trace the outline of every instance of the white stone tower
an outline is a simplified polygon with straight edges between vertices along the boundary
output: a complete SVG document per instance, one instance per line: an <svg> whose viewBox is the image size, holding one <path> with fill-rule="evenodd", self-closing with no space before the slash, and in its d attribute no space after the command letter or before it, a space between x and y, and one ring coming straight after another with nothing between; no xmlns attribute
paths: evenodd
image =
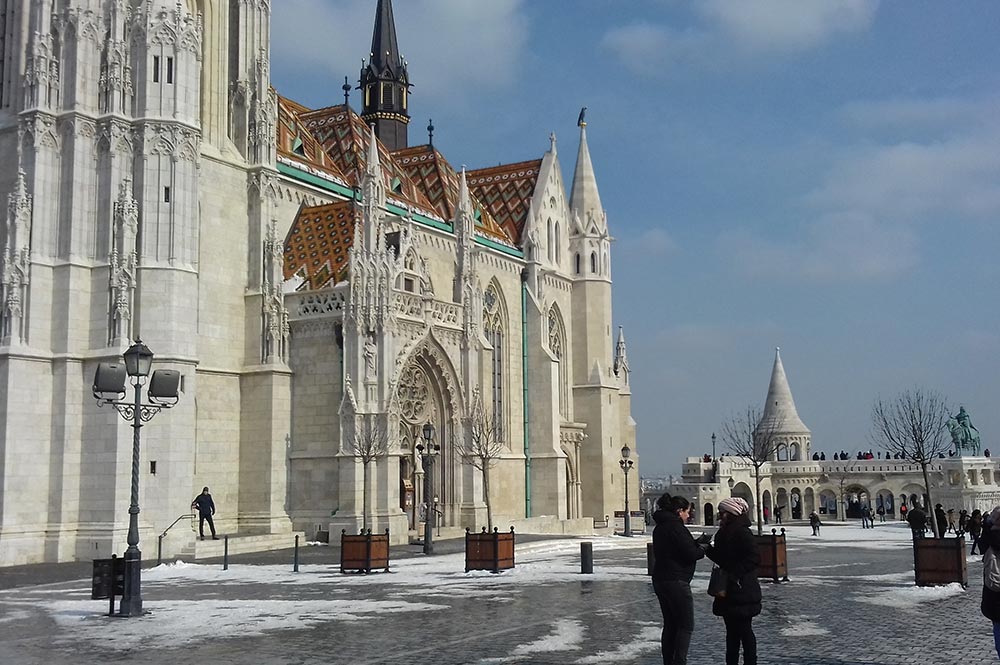
<svg viewBox="0 0 1000 665"><path fill-rule="evenodd" d="M622 446L627 443L634 449L634 441L624 441L619 424L619 382L613 371L610 251L611 238L608 231L607 216L602 206L587 142L586 123L580 120L580 143L569 204L572 219L569 245L573 263L572 316L574 399L577 418L586 424L587 437L581 448L581 463L583 486L583 513L596 516L610 514L623 504L622 476L618 463Z"/></svg>
<svg viewBox="0 0 1000 665"><path fill-rule="evenodd" d="M288 426L289 372L284 362L287 321L281 290L281 242L275 228L275 102L268 71L269 2L232 3L221 0L5 0L0 3L0 151L11 158L0 166L0 195L9 206L0 232L2 295L0 314L0 450L8 463L0 466L0 557L7 561L62 560L112 551L124 540L132 432L112 411L98 409L87 387L97 362L115 359L138 336L156 353L156 365L181 371L183 394L178 406L143 431L140 530L151 533L186 511L196 486L211 485L216 502L227 507L219 523L228 533L286 531L284 453Z"/></svg>
<svg viewBox="0 0 1000 665"><path fill-rule="evenodd" d="M776 348L775 358L763 412L758 428L776 428L778 443L773 461L801 461L809 458L811 442L811 433L798 415L780 355L780 348Z"/></svg>

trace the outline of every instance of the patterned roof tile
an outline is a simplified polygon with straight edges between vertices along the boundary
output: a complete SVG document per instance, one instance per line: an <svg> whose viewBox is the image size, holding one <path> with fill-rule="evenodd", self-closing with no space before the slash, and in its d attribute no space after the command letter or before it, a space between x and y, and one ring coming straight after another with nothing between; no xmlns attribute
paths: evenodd
<svg viewBox="0 0 1000 665"><path fill-rule="evenodd" d="M304 279L306 288L319 289L330 283L342 280L348 268L349 250L353 243L355 226L362 221L360 211L352 201L344 200L318 206L302 207L287 236L284 247L284 279L289 279L297 274Z"/></svg>
<svg viewBox="0 0 1000 665"><path fill-rule="evenodd" d="M499 224L517 244L521 244L522 234L537 181L542 160L540 159L470 171L467 174L470 190L485 206Z"/></svg>

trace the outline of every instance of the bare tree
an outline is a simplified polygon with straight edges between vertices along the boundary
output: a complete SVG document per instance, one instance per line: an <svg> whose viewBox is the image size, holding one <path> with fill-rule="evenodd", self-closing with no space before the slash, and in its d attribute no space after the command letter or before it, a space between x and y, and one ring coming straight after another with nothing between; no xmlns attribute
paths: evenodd
<svg viewBox="0 0 1000 665"><path fill-rule="evenodd" d="M776 457L778 447L782 442L779 435L784 423L780 418L774 417L764 419L762 411L756 407L748 406L745 411L735 414L721 425L721 440L731 453L748 460L754 469L757 534L761 535L763 531L763 521L761 501L761 467Z"/></svg>
<svg viewBox="0 0 1000 665"><path fill-rule="evenodd" d="M927 510L932 512L934 504L931 497L931 487L928 475L928 466L951 449L951 438L946 425L949 415L946 399L938 393L920 388L915 388L901 393L891 400L883 401L880 397L875 400L872 413L873 421L872 440L891 454L897 454L921 467L927 499ZM940 538L937 520L931 512L933 532L936 538Z"/></svg>
<svg viewBox="0 0 1000 665"><path fill-rule="evenodd" d="M478 399L469 419L468 437L458 447L462 460L481 472L483 481L483 495L487 510L488 531L492 531L493 527L490 487L490 471L505 451L502 429L494 417L486 413Z"/></svg>
<svg viewBox="0 0 1000 665"><path fill-rule="evenodd" d="M838 465L834 470L828 471L829 477L836 481L839 489L840 505L843 512L841 519L846 519L847 515L847 503L845 497L845 491L848 485L848 481L855 476L856 459L849 460L838 460Z"/></svg>
<svg viewBox="0 0 1000 665"><path fill-rule="evenodd" d="M387 454L389 438L385 429L375 421L375 415L366 415L361 417L356 421L350 448L363 465L363 531L367 530L368 526L369 504L369 465Z"/></svg>

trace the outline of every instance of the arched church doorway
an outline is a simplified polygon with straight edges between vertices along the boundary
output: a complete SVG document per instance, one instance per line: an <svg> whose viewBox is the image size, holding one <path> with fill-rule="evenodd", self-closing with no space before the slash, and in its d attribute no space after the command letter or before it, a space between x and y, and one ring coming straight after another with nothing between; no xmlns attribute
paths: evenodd
<svg viewBox="0 0 1000 665"><path fill-rule="evenodd" d="M410 511L411 522L415 527L426 513L428 506L437 503L438 517L446 525L450 524L451 507L459 500L455 487L455 469L458 462L454 438L452 401L442 369L435 355L424 346L414 354L400 375L396 393L400 414L400 437L408 458L406 464L400 463L400 486L412 485L414 498ZM417 446L427 445L423 438L423 426L430 422L434 427L433 444L440 447L432 461L432 476L429 496L425 485L425 470Z"/></svg>
<svg viewBox="0 0 1000 665"><path fill-rule="evenodd" d="M773 504L770 490L763 490L761 497L764 523L769 523L773 518Z"/></svg>
<svg viewBox="0 0 1000 665"><path fill-rule="evenodd" d="M803 505L801 492L797 487L791 490L789 502L790 502L790 511L791 519L796 520L802 519L802 515Z"/></svg>
<svg viewBox="0 0 1000 665"><path fill-rule="evenodd" d="M824 514L834 517L838 515L837 497L835 491L826 488L819 493L819 501L820 505L818 513L822 515Z"/></svg>
<svg viewBox="0 0 1000 665"><path fill-rule="evenodd" d="M704 503L704 526L714 526L715 512L714 507L712 503Z"/></svg>
<svg viewBox="0 0 1000 665"><path fill-rule="evenodd" d="M809 487L804 490L803 497L803 510L806 515L816 511L814 490L810 487Z"/></svg>

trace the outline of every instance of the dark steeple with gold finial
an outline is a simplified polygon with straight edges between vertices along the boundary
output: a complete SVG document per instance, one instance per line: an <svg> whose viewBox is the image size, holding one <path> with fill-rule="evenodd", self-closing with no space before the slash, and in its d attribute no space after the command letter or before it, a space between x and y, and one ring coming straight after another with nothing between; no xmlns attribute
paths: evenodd
<svg viewBox="0 0 1000 665"><path fill-rule="evenodd" d="M374 125L377 137L391 152L408 146L407 127L410 120L408 112L408 98L410 85L406 65L399 52L396 34L391 0L378 0L371 51L368 61L362 63L359 88L362 92L362 110L361 117L368 125Z"/></svg>

